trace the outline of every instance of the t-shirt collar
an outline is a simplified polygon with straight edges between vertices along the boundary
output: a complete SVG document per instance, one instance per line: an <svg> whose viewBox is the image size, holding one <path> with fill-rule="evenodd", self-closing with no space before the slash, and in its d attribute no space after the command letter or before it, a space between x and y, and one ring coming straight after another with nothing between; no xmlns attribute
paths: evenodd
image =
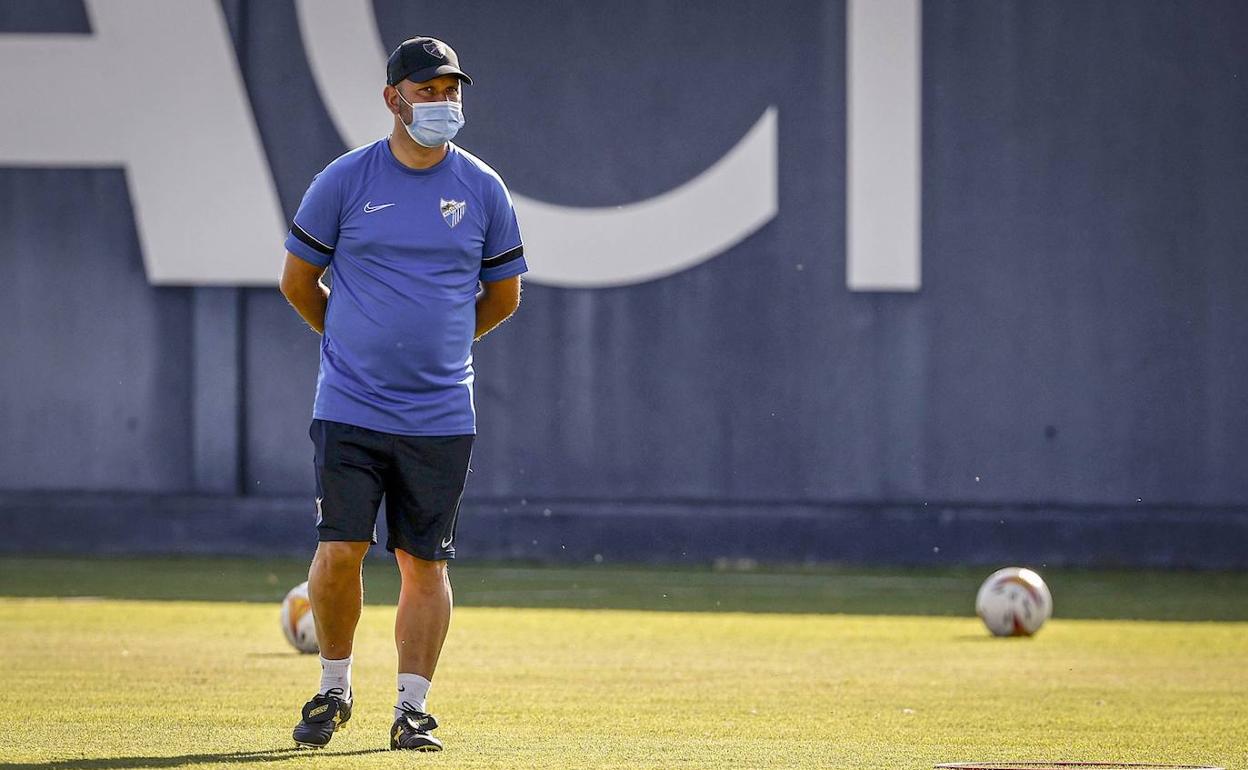
<svg viewBox="0 0 1248 770"><path fill-rule="evenodd" d="M402 172L415 176L430 176L440 172L450 165L452 156L459 151L452 141L447 143L447 152L439 162L430 167L423 169L414 169L405 165L397 159L389 142L388 135L381 140L384 145L384 154L395 168Z"/></svg>

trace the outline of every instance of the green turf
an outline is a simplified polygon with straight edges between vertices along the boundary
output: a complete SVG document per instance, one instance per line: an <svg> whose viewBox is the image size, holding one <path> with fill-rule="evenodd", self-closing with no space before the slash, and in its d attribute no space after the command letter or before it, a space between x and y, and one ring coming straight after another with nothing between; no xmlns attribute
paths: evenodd
<svg viewBox="0 0 1248 770"><path fill-rule="evenodd" d="M603 609L934 615L965 616L972 612L975 590L991 570L979 568L937 569L889 569L839 568L771 569L648 568L600 565L561 568L463 564L451 566L459 606L492 606ZM106 598L270 602L280 600L287 588L307 578L307 560L191 558L116 559L0 558L0 596L90 596ZM1248 573L1048 570L1040 567L1054 594L1061 618L1248 621ZM366 561L368 601L394 604L398 594L397 570L386 556Z"/></svg>
<svg viewBox="0 0 1248 770"><path fill-rule="evenodd" d="M369 564L370 598L357 638L357 716L324 752L290 752L288 731L316 678L316 658L293 654L282 641L272 601L303 571L301 563L230 560L82 561L7 559L0 569L0 680L8 684L0 746L0 768L201 768L212 767L715 768L728 767L921 768L952 760L1067 759L1203 763L1248 769L1248 623L1225 620L1243 617L1243 576L1047 572L1060 611L1034 640L995 640L985 632L965 608L982 571L922 572L853 571L720 573L694 570L456 568L459 608L431 699L448 750L439 756L384 753L394 667L388 564ZM1161 617L1202 616L1218 622L1075 619L1061 607L1084 607L1084 615L1127 601L1136 616L1153 615L1132 589L1169 607ZM778 602L787 613L729 612ZM545 603L605 609L487 606ZM845 614L799 614L819 607ZM899 614L917 607L938 615ZM640 606L665 612L605 608ZM142 598L60 598L56 595Z"/></svg>

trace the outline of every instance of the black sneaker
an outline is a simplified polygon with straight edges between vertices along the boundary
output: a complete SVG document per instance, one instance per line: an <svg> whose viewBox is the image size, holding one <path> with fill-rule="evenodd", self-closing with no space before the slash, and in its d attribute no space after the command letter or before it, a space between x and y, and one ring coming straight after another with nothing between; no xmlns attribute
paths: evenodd
<svg viewBox="0 0 1248 770"><path fill-rule="evenodd" d="M302 708L302 721L294 728L293 739L298 746L310 748L321 748L327 745L335 731L344 726L351 718L352 702L350 697L343 700L341 688L332 688L325 693L316 695Z"/></svg>
<svg viewBox="0 0 1248 770"><path fill-rule="evenodd" d="M402 749L428 752L441 751L443 746L440 740L428 733L439 726L433 716L426 713L412 710L405 710L402 716L396 719L391 728L390 750Z"/></svg>

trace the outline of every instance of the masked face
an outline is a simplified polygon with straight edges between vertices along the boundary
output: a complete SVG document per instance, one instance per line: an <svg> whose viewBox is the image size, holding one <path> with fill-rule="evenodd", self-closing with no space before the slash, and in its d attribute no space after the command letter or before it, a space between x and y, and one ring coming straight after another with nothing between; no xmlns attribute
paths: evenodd
<svg viewBox="0 0 1248 770"><path fill-rule="evenodd" d="M440 146L451 140L465 123L462 106L458 101L442 101L409 103L400 92L398 97L412 109L412 121L405 126L412 139L422 146L431 148Z"/></svg>

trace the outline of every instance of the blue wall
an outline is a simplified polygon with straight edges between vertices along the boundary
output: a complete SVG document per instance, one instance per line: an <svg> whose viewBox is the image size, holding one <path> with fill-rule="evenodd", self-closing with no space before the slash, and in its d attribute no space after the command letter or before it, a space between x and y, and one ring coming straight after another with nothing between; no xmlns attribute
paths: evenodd
<svg viewBox="0 0 1248 770"><path fill-rule="evenodd" d="M474 505L496 512L522 498L636 510L675 505L687 516L732 504L764 517L787 506L869 505L1003 507L1027 511L1164 506L1169 512L1248 511L1248 5L1238 2L926 2L923 17L923 287L917 294L854 294L845 285L845 13L841 2L687 2L460 4L431 26L417 5L378 0L375 11L387 50L408 34L431 33L452 42L474 78L462 144L491 162L516 190L540 199L578 205L618 205L672 189L722 156L771 103L780 109L780 215L757 233L709 262L666 279L628 288L581 290L527 285L520 314L477 346L480 436L469 493ZM307 435L318 344L273 289L152 288L147 284L121 169L0 169L0 362L0 490L189 494L200 492L307 499L311 491L311 449ZM291 3L223 0L236 52L287 218L314 173L344 149L312 82ZM90 21L76 2L0 8L0 32L85 31ZM215 411L200 402L223 389L238 392ZM276 236L269 259L279 271L282 248Z"/></svg>

